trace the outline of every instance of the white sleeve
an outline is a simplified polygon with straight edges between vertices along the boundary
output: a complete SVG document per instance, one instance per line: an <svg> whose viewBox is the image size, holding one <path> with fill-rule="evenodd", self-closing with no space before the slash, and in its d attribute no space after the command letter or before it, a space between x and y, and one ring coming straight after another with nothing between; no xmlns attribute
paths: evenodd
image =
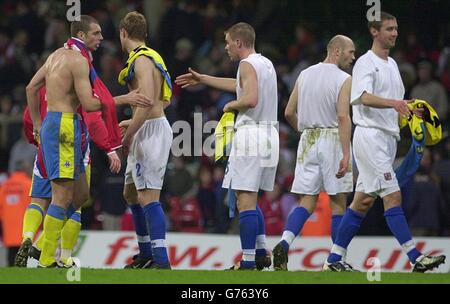
<svg viewBox="0 0 450 304"><path fill-rule="evenodd" d="M364 92L368 93L373 94L374 88L374 78L372 66L369 60L362 61L357 61L353 70L352 86L351 93L351 105L357 105L361 104L361 97Z"/></svg>

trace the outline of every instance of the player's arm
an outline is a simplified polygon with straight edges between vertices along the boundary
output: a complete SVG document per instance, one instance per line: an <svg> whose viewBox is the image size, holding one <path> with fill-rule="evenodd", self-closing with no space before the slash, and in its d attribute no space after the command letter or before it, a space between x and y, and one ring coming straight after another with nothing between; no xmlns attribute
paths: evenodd
<svg viewBox="0 0 450 304"><path fill-rule="evenodd" d="M135 90L131 91L127 94L114 97L115 104L118 105L127 105L141 107L149 107L153 105L153 101L143 94L138 91L140 90Z"/></svg>
<svg viewBox="0 0 450 304"><path fill-rule="evenodd" d="M200 84L203 84L217 89L234 93L236 92L236 79L230 78L224 78L216 77L204 74L201 74L195 71L191 68L189 68L187 73L179 76L175 79L175 83L183 88Z"/></svg>
<svg viewBox="0 0 450 304"><path fill-rule="evenodd" d="M101 111L101 105L100 100L93 96L91 84L89 78L89 67L87 62L85 58L81 56L74 56L74 59L72 63L72 73L74 80L74 86L76 94L83 108L87 112Z"/></svg>
<svg viewBox="0 0 450 304"><path fill-rule="evenodd" d="M341 89L338 100L337 105L337 115L339 135L343 156L340 162L338 171L336 175L337 178L342 178L347 173L350 159L350 151L351 129L351 121L350 117L349 112L351 93L352 78L350 76L344 83Z"/></svg>
<svg viewBox="0 0 450 304"><path fill-rule="evenodd" d="M34 130L39 131L42 123L41 119L39 105L40 107L39 94L39 89L45 85L45 77L47 69L47 65L45 63L35 74L26 88L27 102Z"/></svg>
<svg viewBox="0 0 450 304"><path fill-rule="evenodd" d="M291 94L287 105L285 111L285 117L289 124L298 132L298 118L297 113L298 95L299 97L298 90L298 81L297 81Z"/></svg>
<svg viewBox="0 0 450 304"><path fill-rule="evenodd" d="M376 96L373 94L374 90L374 67L358 61L355 65L353 72L351 99L351 105L358 105L362 104L366 106L381 109L390 108L394 108L400 115L409 116L410 112L407 106L407 101L388 99Z"/></svg>
<svg viewBox="0 0 450 304"><path fill-rule="evenodd" d="M255 70L252 65L247 62L240 62L240 78L243 94L238 100L229 102L224 108L224 112L237 111L246 111L247 109L256 107L258 100L258 88L257 75Z"/></svg>
<svg viewBox="0 0 450 304"><path fill-rule="evenodd" d="M394 108L400 115L407 116L411 115L411 113L407 105L409 101L403 100L398 100L382 98L374 95L367 92L364 92L361 96L360 98L363 105L376 108Z"/></svg>
<svg viewBox="0 0 450 304"><path fill-rule="evenodd" d="M148 98L154 100L158 100L161 93L161 75L152 62L145 57L141 56L135 60L135 78L139 86L138 90ZM135 134L143 124L148 117L147 108L141 108L137 107L135 111L132 119L125 133L123 140L123 145L126 151L128 149Z"/></svg>

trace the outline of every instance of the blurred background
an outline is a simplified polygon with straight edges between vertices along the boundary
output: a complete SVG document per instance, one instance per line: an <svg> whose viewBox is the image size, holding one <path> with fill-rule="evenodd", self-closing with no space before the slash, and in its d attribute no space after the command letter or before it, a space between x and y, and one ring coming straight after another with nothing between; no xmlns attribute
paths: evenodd
<svg viewBox="0 0 450 304"><path fill-rule="evenodd" d="M125 88L119 86L116 79L127 57L121 50L117 28L120 20L128 11L137 10L146 16L149 27L148 45L160 52L167 64L172 80L192 67L203 73L224 77L235 77L237 65L230 62L224 51L224 30L236 22L245 21L255 26L257 37L257 50L273 61L278 74L278 114L280 122L280 159L275 190L269 193L261 193L259 203L265 215L267 235L281 235L287 216L296 203L296 197L289 192L293 178L299 136L287 125L283 114L291 91L300 72L325 58L327 41L336 34L344 34L354 39L359 57L371 47L371 39L367 29L366 13L369 8L364 1L248 0L212 1L202 0L110 0L106 1L81 1L81 13L92 15L101 23L104 39L102 46L94 54L94 66L114 97L126 93ZM382 9L398 17L399 35L397 46L390 54L398 63L407 93L405 98L420 98L429 101L436 109L443 123L444 138L440 144L426 149L421 166L413 180L403 189L405 210L414 236L450 236L450 175L449 104L450 82L450 1L382 1ZM27 143L22 132L22 114L26 104L25 87L35 72L45 61L49 53L62 46L69 36L69 23L66 19L66 1L46 0L32 1L0 0L0 186L13 173L19 170L30 172L34 160L35 148ZM230 234L237 233L237 223L229 220L224 191L221 187L224 170L208 157L171 157L166 174L162 197L170 231ZM118 176L109 173L106 155L91 142L92 164L91 199L83 210L82 221L83 229L133 231L132 218L122 197L124 168ZM185 91L174 85L172 104L165 112L170 122L185 120L193 125L194 113L201 112L203 121L218 120L226 103L236 97L231 94L200 86ZM327 196L322 194L318 209L305 228L304 235L329 235L330 215ZM378 202L370 212L363 225L359 235L391 235L384 221L382 204ZM405 131L398 150L398 163L407 152L410 144L410 135ZM125 106L118 110L119 121L130 117L131 111ZM9 203L0 197L0 205Z"/></svg>

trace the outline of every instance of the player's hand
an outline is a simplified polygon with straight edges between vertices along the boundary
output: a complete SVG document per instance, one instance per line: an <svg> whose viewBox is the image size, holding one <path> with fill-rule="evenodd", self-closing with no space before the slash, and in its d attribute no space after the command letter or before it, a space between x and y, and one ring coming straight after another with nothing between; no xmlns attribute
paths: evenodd
<svg viewBox="0 0 450 304"><path fill-rule="evenodd" d="M128 128L131 123L131 119L128 120L120 121L119 126L121 133L121 137L123 138Z"/></svg>
<svg viewBox="0 0 450 304"><path fill-rule="evenodd" d="M197 72L190 68L188 68L189 73L184 74L179 76L175 79L175 83L183 88L196 85L200 83L203 75Z"/></svg>
<svg viewBox="0 0 450 304"><path fill-rule="evenodd" d="M339 164L339 168L337 174L336 172L336 177L339 179L344 177L348 171L349 163L349 157L343 157L340 162Z"/></svg>
<svg viewBox="0 0 450 304"><path fill-rule="evenodd" d="M421 119L423 119L425 115L425 109L422 107L417 107L419 108L414 108L412 111L412 113L416 116ZM414 99L410 101L407 103L411 103L415 101ZM420 103L419 106L421 105Z"/></svg>
<svg viewBox="0 0 450 304"><path fill-rule="evenodd" d="M153 101L146 96L146 95L139 93L139 88L135 90L131 91L126 95L127 97L128 104L132 105L130 106L135 106L143 108L152 106L153 105Z"/></svg>
<svg viewBox="0 0 450 304"><path fill-rule="evenodd" d="M34 140L38 146L39 144L40 146L40 129L33 129L33 134Z"/></svg>
<svg viewBox="0 0 450 304"><path fill-rule="evenodd" d="M115 151L111 152L108 155L110 166L109 168L111 172L115 174L119 173L119 172L121 168L121 163L120 159Z"/></svg>
<svg viewBox="0 0 450 304"><path fill-rule="evenodd" d="M411 111L409 110L408 105L407 105L409 101L402 100L398 100L394 102L394 106L393 108L402 116L406 118L407 118L411 115Z"/></svg>
<svg viewBox="0 0 450 304"><path fill-rule="evenodd" d="M226 112L231 112L234 110L230 107L230 103L232 102L228 102L224 107L223 110L224 114Z"/></svg>

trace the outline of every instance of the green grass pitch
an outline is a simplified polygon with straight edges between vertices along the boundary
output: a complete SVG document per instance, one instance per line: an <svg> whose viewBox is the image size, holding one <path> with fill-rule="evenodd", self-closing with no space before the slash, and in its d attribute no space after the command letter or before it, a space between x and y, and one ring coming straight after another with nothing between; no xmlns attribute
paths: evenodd
<svg viewBox="0 0 450 304"><path fill-rule="evenodd" d="M124 270L96 269L80 268L80 282L71 282L67 280L67 269L42 269L0 268L0 284L19 283L32 284L36 283L43 284L47 283L68 284L78 283L85 284L380 284L414 284L418 283L450 284L450 273L446 274L431 273L427 274L413 273L381 273L381 282L371 282L367 280L367 274L363 272L359 273L304 272L298 271L294 272L252 271L209 271L187 270Z"/></svg>

